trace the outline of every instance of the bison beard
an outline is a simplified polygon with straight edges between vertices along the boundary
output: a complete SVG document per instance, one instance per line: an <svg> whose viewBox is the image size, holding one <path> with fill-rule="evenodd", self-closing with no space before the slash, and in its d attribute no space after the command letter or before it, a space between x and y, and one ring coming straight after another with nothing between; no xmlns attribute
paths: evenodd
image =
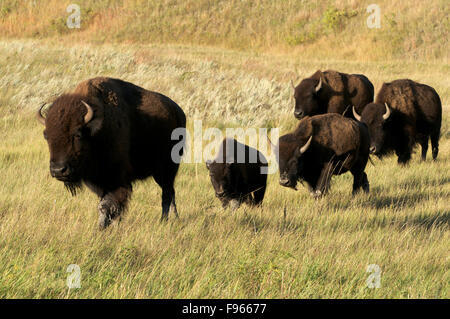
<svg viewBox="0 0 450 319"><path fill-rule="evenodd" d="M64 182L64 185L66 189L70 192L72 196L76 196L77 192L82 188L82 185L81 181L79 182Z"/></svg>
<svg viewBox="0 0 450 319"><path fill-rule="evenodd" d="M179 167L179 159L173 158L171 152L174 146L181 146L180 157L184 146L184 141L171 140L172 131L178 128L185 129L186 125L185 114L177 104L164 95L146 90L131 83L109 78L95 78L80 83L72 93L64 94L57 98L50 107L45 118L41 114L42 107L38 110L37 117L38 121L45 125L44 136L47 140L50 153L50 170L53 177L64 182L65 188L75 197L83 183L101 199L98 205L99 217L98 225L102 229L106 227L115 219L119 220L122 213L126 208L132 192L132 183L137 180L143 180L151 176L162 189L162 220L167 220L170 211L178 216L175 201L174 181Z"/></svg>

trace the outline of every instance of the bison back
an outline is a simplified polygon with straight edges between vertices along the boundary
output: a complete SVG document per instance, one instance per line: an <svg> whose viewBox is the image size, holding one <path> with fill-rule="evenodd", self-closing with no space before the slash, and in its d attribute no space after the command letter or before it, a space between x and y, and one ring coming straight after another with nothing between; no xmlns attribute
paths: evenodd
<svg viewBox="0 0 450 319"><path fill-rule="evenodd" d="M442 114L442 107L440 98L436 91L430 86L407 79L401 79L388 83L384 83L382 87L377 95L376 102L382 104L387 103L392 109L401 113L408 121L413 123L417 122L417 126L421 126L421 121L423 125L440 125Z"/></svg>
<svg viewBox="0 0 450 319"><path fill-rule="evenodd" d="M314 141L322 146L332 150L338 156L342 155L346 153L358 150L360 145L360 129L356 121L350 119L338 114L328 114L324 114L311 117L313 128Z"/></svg>

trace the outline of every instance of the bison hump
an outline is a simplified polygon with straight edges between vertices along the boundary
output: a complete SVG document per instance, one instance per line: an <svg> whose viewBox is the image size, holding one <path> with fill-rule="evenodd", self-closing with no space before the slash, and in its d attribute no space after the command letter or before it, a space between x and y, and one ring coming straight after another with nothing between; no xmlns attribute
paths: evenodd
<svg viewBox="0 0 450 319"><path fill-rule="evenodd" d="M343 74L333 70L328 70L324 72L325 78L329 86L331 86L333 90L339 92L343 92L345 88L344 86L344 82L342 78Z"/></svg>
<svg viewBox="0 0 450 319"><path fill-rule="evenodd" d="M337 114L324 114L324 116L316 116L317 119L314 124L314 140L325 147L332 150L338 156L359 149L360 137L358 124L354 121Z"/></svg>

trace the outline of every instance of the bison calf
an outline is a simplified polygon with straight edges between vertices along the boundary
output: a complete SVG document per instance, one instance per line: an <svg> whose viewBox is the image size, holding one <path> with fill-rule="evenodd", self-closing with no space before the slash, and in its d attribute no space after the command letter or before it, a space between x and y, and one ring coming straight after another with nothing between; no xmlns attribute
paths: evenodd
<svg viewBox="0 0 450 319"><path fill-rule="evenodd" d="M377 96L375 103L368 104L363 110L360 116L354 107L353 112L356 119L365 123L369 129L371 143L370 151L380 157L395 151L399 164L405 164L410 160L413 147L418 142L422 147L422 160L425 160L428 147L428 140L431 139L433 160L437 158L438 152L442 112L441 100L436 92L432 87L409 80L405 79L394 81L390 83L384 83Z"/></svg>
<svg viewBox="0 0 450 319"><path fill-rule="evenodd" d="M300 121L294 132L280 137L278 145L280 177L279 183L283 186L296 189L296 184L299 179L306 181L313 195L320 196L328 191L332 175L338 175L350 171L354 175L353 193L357 192L361 187L365 192L369 192L369 184L365 170L369 155L369 137L366 125L338 114L324 114L311 117L306 117Z"/></svg>
<svg viewBox="0 0 450 319"><path fill-rule="evenodd" d="M62 95L55 100L48 110L46 118L41 114L42 106L37 115L39 121L45 125L44 136L48 143L50 154L50 172L53 177L63 182L74 196L76 191L83 183L99 196L99 227L103 229L109 225L113 219L119 218L126 207L132 191L132 182L152 176L162 189L162 219L168 219L169 209L176 214L174 183L180 160L171 156L172 147L179 142L171 139L171 132L177 128L185 128L186 120L183 110L174 102L164 95L146 90L131 83L111 78L95 78L80 83L72 93Z"/></svg>
<svg viewBox="0 0 450 319"><path fill-rule="evenodd" d="M220 200L224 208L230 204L233 209L237 208L243 201L251 205L258 205L262 203L265 193L267 177L265 170L267 170L267 161L263 154L257 150L246 145L240 143L233 139L225 138L214 161L207 160L206 164L216 195Z"/></svg>

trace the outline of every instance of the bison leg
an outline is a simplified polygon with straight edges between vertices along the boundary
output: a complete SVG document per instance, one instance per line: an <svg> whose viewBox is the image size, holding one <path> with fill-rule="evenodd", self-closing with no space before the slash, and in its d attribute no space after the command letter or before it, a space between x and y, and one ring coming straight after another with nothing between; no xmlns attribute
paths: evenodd
<svg viewBox="0 0 450 319"><path fill-rule="evenodd" d="M155 182L161 187L162 191L162 212L161 221L168 221L169 212L173 212L177 218L178 217L178 213L175 201L175 197L174 182L177 172L178 168L178 164L173 163L170 158L168 165L159 169L158 169L156 174L153 175Z"/></svg>
<svg viewBox="0 0 450 319"><path fill-rule="evenodd" d="M333 164L331 163L327 163L323 168L320 175L317 185L315 189L314 197L320 197L328 192L330 185L331 178L333 174Z"/></svg>
<svg viewBox="0 0 450 319"><path fill-rule="evenodd" d="M418 138L418 139L422 149L422 156L421 154L422 161L425 161L426 159L426 155L428 148L428 137L427 135L423 135L419 137Z"/></svg>
<svg viewBox="0 0 450 319"><path fill-rule="evenodd" d="M398 164L404 165L408 163L411 158L411 152L407 152L407 151L405 152L397 153L398 157Z"/></svg>
<svg viewBox="0 0 450 319"><path fill-rule="evenodd" d="M237 199L231 199L229 202L229 206L232 211L233 211L239 208L240 207L241 201Z"/></svg>
<svg viewBox="0 0 450 319"><path fill-rule="evenodd" d="M406 145L402 145L398 147L395 151L397 156L398 156L398 164L400 164L404 165L409 162L410 158L411 160L412 147L408 142Z"/></svg>
<svg viewBox="0 0 450 319"><path fill-rule="evenodd" d="M179 217L176 205L175 198L175 191L173 191L173 195L169 210L169 214L171 212L177 217L175 218L179 218Z"/></svg>
<svg viewBox="0 0 450 319"><path fill-rule="evenodd" d="M436 160L439 150L439 142L440 130L436 130L438 131L434 131L430 136L432 148L432 154L433 160Z"/></svg>
<svg viewBox="0 0 450 319"><path fill-rule="evenodd" d="M367 193L369 192L369 184L366 173L365 172L353 173L353 171L352 170L353 177L354 175L353 189L352 194L356 194L361 188Z"/></svg>
<svg viewBox="0 0 450 319"><path fill-rule="evenodd" d="M415 132L412 128L408 127L407 127L403 133L403 136L399 139L400 141L397 146L395 151L397 156L398 156L398 163L403 165L408 163L411 158L412 151L414 144L413 136L415 136Z"/></svg>
<svg viewBox="0 0 450 319"><path fill-rule="evenodd" d="M166 221L168 220L169 212L171 211L175 212L175 215L178 216L178 213L176 209L175 198L175 193L173 187L169 188L167 188L163 187L162 192L162 212L161 221Z"/></svg>
<svg viewBox="0 0 450 319"><path fill-rule="evenodd" d="M256 205L260 205L262 203L265 193L266 187L265 185L259 189L255 191L254 190L253 197L253 204Z"/></svg>
<svg viewBox="0 0 450 319"><path fill-rule="evenodd" d="M114 219L120 218L121 213L125 210L128 200L131 194L131 186L126 187L121 187L111 192L106 193L101 199L98 206L99 214L98 225L100 229L104 229L109 226Z"/></svg>

